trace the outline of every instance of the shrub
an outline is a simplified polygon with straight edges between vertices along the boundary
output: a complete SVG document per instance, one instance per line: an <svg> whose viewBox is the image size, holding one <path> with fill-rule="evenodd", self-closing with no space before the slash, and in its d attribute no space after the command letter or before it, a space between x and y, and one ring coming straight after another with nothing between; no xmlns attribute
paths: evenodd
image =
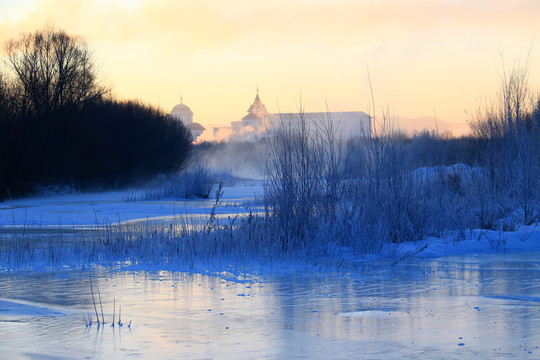
<svg viewBox="0 0 540 360"><path fill-rule="evenodd" d="M528 63L523 66L517 67L508 72L504 70L501 87L497 100L489 107L479 110L475 117L470 122L474 134L478 142L478 162L483 168L486 173L486 186L482 191L495 199L497 209L509 207L521 209L524 223L530 223L536 216L540 194L539 190L540 162L540 120L538 116L540 104L538 97L530 95L527 82L529 70Z"/></svg>
<svg viewBox="0 0 540 360"><path fill-rule="evenodd" d="M142 195L141 200L179 199L201 198L205 199L209 197L216 180L207 167L197 164L189 167L179 174L170 176L164 180L150 185L146 192Z"/></svg>

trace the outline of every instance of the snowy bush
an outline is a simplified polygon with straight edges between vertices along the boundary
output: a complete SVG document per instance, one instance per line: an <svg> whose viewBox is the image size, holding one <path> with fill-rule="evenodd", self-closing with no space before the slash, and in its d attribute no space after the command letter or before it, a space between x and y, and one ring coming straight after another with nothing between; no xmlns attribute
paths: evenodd
<svg viewBox="0 0 540 360"><path fill-rule="evenodd" d="M284 252L296 250L317 245L320 224L334 221L336 216L341 195L341 145L338 140L330 118L320 119L318 126L308 123L301 111L297 118L281 119L281 127L275 131L269 143L265 182L265 200L267 208L271 209L269 214L276 229L271 229Z"/></svg>
<svg viewBox="0 0 540 360"><path fill-rule="evenodd" d="M140 200L180 199L199 198L208 198L211 192L216 180L207 167L198 163L189 167L179 174L173 175L158 182L150 185L146 191L142 196Z"/></svg>
<svg viewBox="0 0 540 360"><path fill-rule="evenodd" d="M473 133L478 141L478 161L486 175L483 180L484 186L477 195L481 201L490 201L495 204L489 204L489 208L497 212L490 217L499 218L501 209L505 216L517 208L521 210L523 216L522 221L529 224L536 219L538 213L540 196L539 188L540 168L540 98L531 95L527 84L529 69L529 64L523 66L519 66L508 72L504 69L501 87L497 99L489 106L484 109L480 109L476 115L470 122Z"/></svg>

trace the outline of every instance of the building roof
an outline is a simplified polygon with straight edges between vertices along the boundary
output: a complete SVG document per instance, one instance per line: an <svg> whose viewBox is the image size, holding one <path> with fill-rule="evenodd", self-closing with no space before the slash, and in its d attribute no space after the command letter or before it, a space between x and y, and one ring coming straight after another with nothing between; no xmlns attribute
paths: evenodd
<svg viewBox="0 0 540 360"><path fill-rule="evenodd" d="M259 95L257 92L256 97L253 103L248 110L248 112L255 107L256 108L263 108L264 106L264 105L260 99Z"/></svg>
<svg viewBox="0 0 540 360"><path fill-rule="evenodd" d="M181 103L174 106L171 112L171 114L186 114L193 115L193 113L189 107L182 103Z"/></svg>
<svg viewBox="0 0 540 360"><path fill-rule="evenodd" d="M243 117L242 120L247 120L258 119L262 119L263 117L263 115L259 115L254 113L249 113L249 114Z"/></svg>
<svg viewBox="0 0 540 360"><path fill-rule="evenodd" d="M191 131L195 131L197 130L202 131L207 130L201 124L194 122L189 124L188 123L187 128Z"/></svg>
<svg viewBox="0 0 540 360"><path fill-rule="evenodd" d="M267 113L267 110L265 106L260 99L259 95L257 92L256 97L253 103L248 110L248 113L254 113L263 112Z"/></svg>
<svg viewBox="0 0 540 360"><path fill-rule="evenodd" d="M265 117L265 116L269 114L265 106L262 102L259 96L258 89L257 90L256 96L253 103L249 108L248 111L248 115L244 116L241 120L256 119L261 119Z"/></svg>

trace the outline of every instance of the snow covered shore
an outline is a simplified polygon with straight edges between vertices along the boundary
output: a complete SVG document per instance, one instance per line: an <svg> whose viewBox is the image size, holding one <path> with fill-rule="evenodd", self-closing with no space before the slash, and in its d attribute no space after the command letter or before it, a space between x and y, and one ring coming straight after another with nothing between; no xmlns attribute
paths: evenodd
<svg viewBox="0 0 540 360"><path fill-rule="evenodd" d="M513 253L540 251L540 227L537 223L529 226L524 225L520 226L514 231L506 231L484 230L480 229L472 230L468 230L459 234L454 234L439 238L431 237L415 243L404 244L400 250L404 253L409 252L411 253L420 248L426 248L414 255L416 257L430 258L448 256L452 256L470 254Z"/></svg>
<svg viewBox="0 0 540 360"><path fill-rule="evenodd" d="M208 217L215 199L178 200L174 199L147 201L127 201L145 191L139 188L113 192L63 194L50 196L26 198L0 203L0 231L5 232L12 229L89 229L99 226L172 219L180 217L196 217L204 222ZM398 246L396 256L410 254L416 257L437 257L453 255L481 253L494 253L540 251L540 225L519 225L515 231L471 230L451 233L439 238L431 237L421 241L402 244ZM222 217L246 214L249 210L255 212L261 207L260 197L264 194L262 181L245 181L238 184L223 187L222 204L215 209Z"/></svg>
<svg viewBox="0 0 540 360"><path fill-rule="evenodd" d="M190 216L194 215L207 216L215 199L202 199L184 200L170 199L150 201L131 201L130 199L139 197L146 190L140 189L129 189L121 191L93 193L78 193L26 198L10 201L0 202L0 229L7 229L15 227L38 228L88 228L98 225L108 225L145 220L169 218L186 215ZM257 197L262 195L262 184L258 181L246 181L235 185L225 186L223 191L222 204L217 210L220 214L234 214L245 211L252 201Z"/></svg>

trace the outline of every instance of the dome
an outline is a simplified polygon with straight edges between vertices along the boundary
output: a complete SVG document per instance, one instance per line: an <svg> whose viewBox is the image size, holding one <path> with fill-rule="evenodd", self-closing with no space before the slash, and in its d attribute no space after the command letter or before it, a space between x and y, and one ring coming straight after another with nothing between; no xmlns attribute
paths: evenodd
<svg viewBox="0 0 540 360"><path fill-rule="evenodd" d="M183 105L182 98L180 102L180 103L173 107L171 111L170 116L175 119L182 121L185 125L189 124L193 122L193 113L189 107L184 104Z"/></svg>
<svg viewBox="0 0 540 360"><path fill-rule="evenodd" d="M193 113L189 107L182 103L180 103L173 107L171 114L186 114L193 115Z"/></svg>

